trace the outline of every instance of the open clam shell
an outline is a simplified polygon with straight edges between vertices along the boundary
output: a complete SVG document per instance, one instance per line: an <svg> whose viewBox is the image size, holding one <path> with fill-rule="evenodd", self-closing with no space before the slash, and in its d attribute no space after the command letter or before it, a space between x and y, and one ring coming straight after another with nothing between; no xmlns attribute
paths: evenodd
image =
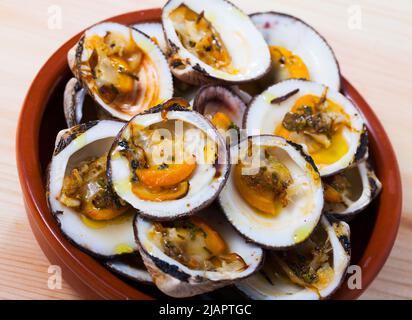
<svg viewBox="0 0 412 320"><path fill-rule="evenodd" d="M382 189L382 185L368 161L366 160L353 167L347 169L335 175L330 176L322 180L325 187L325 200L324 213L332 215L338 218L343 218L347 219L352 217L366 208L378 195Z"/></svg>
<svg viewBox="0 0 412 320"><path fill-rule="evenodd" d="M340 90L341 83L339 66L332 49L321 35L310 26L298 18L286 14L275 12L252 13L251 18L263 36L270 47L272 58L272 69L265 78L265 83L266 87L280 81L293 78L302 78L323 84L335 90Z"/></svg>
<svg viewBox="0 0 412 320"><path fill-rule="evenodd" d="M262 36L252 22L249 17L228 1L220 0L203 1L199 0L169 0L163 8L162 15L162 22L168 46L168 58L173 74L178 78L186 82L199 85L212 82L241 83L262 77L270 66L270 56L268 48Z"/></svg>
<svg viewBox="0 0 412 320"><path fill-rule="evenodd" d="M59 201L64 180L66 175L81 162L92 157L100 157L108 152L117 134L124 124L116 121L103 120L81 124L66 130L61 131L57 137L55 148L48 172L47 192L48 204L63 234L72 242L84 250L95 256L110 258L125 253L133 252L136 248L133 231L133 224L134 212L130 211L114 219L105 221L95 221L78 212L73 208L65 205Z"/></svg>
<svg viewBox="0 0 412 320"><path fill-rule="evenodd" d="M172 97L173 93L173 86L172 77L165 58L158 46L143 33L136 29L115 23L100 23L87 30L77 44L68 52L68 63L74 74L95 101L113 117L123 120L129 120L132 116Z"/></svg>
<svg viewBox="0 0 412 320"><path fill-rule="evenodd" d="M322 177L337 173L367 158L367 146L368 142L365 122L359 110L354 106L352 102L339 92L320 84L308 81L291 79L281 82L270 87L265 91L253 99L244 117L244 124L248 134L273 134L281 136L296 143L303 145L314 161L319 170Z"/></svg>
<svg viewBox="0 0 412 320"><path fill-rule="evenodd" d="M153 223L140 217L136 217L135 226L136 237L143 260L157 287L166 294L175 297L189 297L214 290L249 276L258 269L263 261L263 252L261 248L244 240L230 225L224 218L217 206L212 206L196 214L209 224L223 239L227 246L229 251L234 253L241 257L243 264L241 269L235 269L223 266L215 270L206 270L190 268L175 258L166 254L159 246L154 243L152 235ZM195 241L196 239L190 238L183 241ZM205 233L206 239L211 235ZM197 237L203 237L201 234Z"/></svg>
<svg viewBox="0 0 412 320"><path fill-rule="evenodd" d="M242 122L244 114L247 108L246 104L236 91L230 87L218 85L206 85L199 89L194 100L193 107L198 112L211 119L212 119L215 114L219 112L224 113L238 128L242 128Z"/></svg>
<svg viewBox="0 0 412 320"><path fill-rule="evenodd" d="M208 205L216 198L226 181L230 166L228 152L223 138L212 124L200 114L181 106L179 99L173 99L166 103L160 105L134 117L120 132L110 152L108 162L109 180L115 192L123 199L139 211L141 215L158 220L169 220L192 214Z"/></svg>
<svg viewBox="0 0 412 320"><path fill-rule="evenodd" d="M241 130L242 126L242 120L247 107L240 90L234 86L231 87L219 85L206 85L199 89L195 97L193 104L194 109L208 118L224 137L228 145L233 145L238 143L242 139L246 137L245 132Z"/></svg>
<svg viewBox="0 0 412 320"><path fill-rule="evenodd" d="M232 168L228 181L219 196L219 201L228 219L237 230L250 241L254 242L266 248L278 249L294 246L308 238L318 223L323 207L323 190L319 174L310 157L304 152L300 146L287 141L283 138L271 135L251 136L230 148ZM266 185L271 178L275 185L270 184L270 192L261 186Z"/></svg>
<svg viewBox="0 0 412 320"><path fill-rule="evenodd" d="M314 300L328 298L339 287L345 276L350 260L350 230L348 225L344 222L329 222L326 217L322 217L321 221L313 235L305 242L296 247L283 252L267 252L267 258L261 270L247 279L236 284L237 288L250 298L260 300ZM307 265L301 262L295 264L297 255L309 257ZM321 263L315 262L320 251L316 252L316 247L321 248L321 255L325 256ZM311 249L314 256L307 256ZM311 270L309 263L313 265Z"/></svg>

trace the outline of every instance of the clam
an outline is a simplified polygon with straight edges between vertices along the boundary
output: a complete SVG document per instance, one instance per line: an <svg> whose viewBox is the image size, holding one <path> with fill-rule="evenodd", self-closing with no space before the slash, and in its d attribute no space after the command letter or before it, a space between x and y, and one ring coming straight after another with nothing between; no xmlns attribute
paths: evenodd
<svg viewBox="0 0 412 320"><path fill-rule="evenodd" d="M133 116L172 97L173 93L172 77L166 59L157 45L143 33L133 28L114 23L100 23L87 30L78 43L68 54L68 60L73 73L94 100L113 117L123 120L128 120Z"/></svg>
<svg viewBox="0 0 412 320"><path fill-rule="evenodd" d="M323 189L319 174L311 158L305 153L301 147L288 141L283 138L271 135L263 135L250 137L231 147L230 151L232 167L230 175L226 184L219 196L219 201L225 214L234 227L248 240L267 248L285 248L294 246L308 238L318 223L323 207Z"/></svg>
<svg viewBox="0 0 412 320"><path fill-rule="evenodd" d="M209 119L212 123L226 139L229 144L237 144L241 138L243 133L240 129L242 128L242 119L247 107L242 97L238 93L239 91L234 88L220 85L206 85L199 89L195 97L193 104L194 109Z"/></svg>
<svg viewBox="0 0 412 320"><path fill-rule="evenodd" d="M335 90L340 90L341 83L339 66L332 49L321 35L310 26L301 20L295 17L286 14L274 12L253 13L250 17L265 39L269 46L271 55L272 65L271 69L265 77L258 81L252 84L246 85L246 88L252 89L252 93L259 93L265 90L268 86L281 81L289 79L303 79L321 83Z"/></svg>
<svg viewBox="0 0 412 320"><path fill-rule="evenodd" d="M196 0L169 0L162 10L162 21L168 47L168 59L172 72L177 78L192 84L203 84L212 82L239 83L245 82L262 77L270 67L270 56L268 47L263 38L248 16L226 0L212 0L208 1Z"/></svg>
<svg viewBox="0 0 412 320"><path fill-rule="evenodd" d="M194 100L193 107L195 110L207 117L219 128L226 130L231 126L242 127L242 122L244 114L247 108L246 104L241 96L233 88L220 85L206 85L199 89ZM221 118L222 122L217 121Z"/></svg>
<svg viewBox="0 0 412 320"><path fill-rule="evenodd" d="M209 121L198 113L187 108L188 104L181 99L173 99L136 116L121 130L110 152L108 166L110 182L118 196L138 210L144 216L160 220L169 220L191 214L209 205L217 196L225 182L229 171L228 153L223 138ZM181 105L186 103L185 107Z"/></svg>
<svg viewBox="0 0 412 320"><path fill-rule="evenodd" d="M323 299L331 296L340 285L343 280L350 261L350 228L345 222L330 222L324 216L319 225L307 241L286 251L275 251L267 252L265 263L261 270L247 279L237 284L235 286L252 299L265 300L310 300Z"/></svg>
<svg viewBox="0 0 412 320"><path fill-rule="evenodd" d="M217 206L212 206L192 216L170 222L153 222L144 219L140 216L136 218L135 227L136 237L143 260L157 287L166 294L175 297L188 297L217 289L250 275L258 269L263 261L263 252L261 248L244 240L230 225L225 219Z"/></svg>
<svg viewBox="0 0 412 320"><path fill-rule="evenodd" d="M365 123L360 112L349 99L337 91L318 83L302 80L286 80L270 87L252 101L244 119L245 127L249 135L254 134L274 134L304 146L305 150L310 154L319 170L322 177L337 173L367 158L367 133Z"/></svg>
<svg viewBox="0 0 412 320"><path fill-rule="evenodd" d="M95 256L104 257L111 257L136 251L136 246L133 233L133 226L134 210L114 194L108 185L106 175L106 164L107 154L117 134L124 124L116 121L103 120L81 124L62 131L57 136L55 148L48 172L47 195L49 207L59 225L62 232L69 240L84 250Z"/></svg>
<svg viewBox="0 0 412 320"><path fill-rule="evenodd" d="M324 212L340 218L347 218L351 217L365 209L375 198L381 191L382 185L368 161L364 161L355 166L347 169L335 175L330 176L323 179L325 190L325 203Z"/></svg>

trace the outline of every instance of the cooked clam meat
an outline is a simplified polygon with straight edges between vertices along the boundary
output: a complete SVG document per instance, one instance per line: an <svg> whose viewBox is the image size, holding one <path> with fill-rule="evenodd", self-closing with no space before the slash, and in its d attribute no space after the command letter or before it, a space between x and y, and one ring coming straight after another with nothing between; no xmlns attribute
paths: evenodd
<svg viewBox="0 0 412 320"><path fill-rule="evenodd" d="M231 120L229 116L222 112L216 112L214 115L210 116L210 119L213 125L219 129L220 129L225 131L233 128L234 129L239 129L235 123Z"/></svg>
<svg viewBox="0 0 412 320"><path fill-rule="evenodd" d="M275 263L272 265L280 267L279 271L284 273L293 283L311 289L318 293L330 283L334 276L332 247L327 232L319 225L309 238L309 239L295 248L282 252L276 253L272 252L269 256L271 257L269 261Z"/></svg>
<svg viewBox="0 0 412 320"><path fill-rule="evenodd" d="M204 10L199 14L189 8L189 7L182 3L170 13L170 18L177 34L181 42L186 49L205 63L217 69L230 73L236 73L236 69L232 66L231 57L222 40L219 34L215 29L212 24L204 15Z"/></svg>
<svg viewBox="0 0 412 320"><path fill-rule="evenodd" d="M310 80L309 72L307 67L303 61L300 57L289 50L280 46L269 45L271 55L272 63L272 67L274 70L272 74L274 78L272 83L274 83L287 79L293 78Z"/></svg>
<svg viewBox="0 0 412 320"><path fill-rule="evenodd" d="M337 204L341 204L345 205L350 196L348 193L351 187L351 183L347 177L343 174L337 174L332 176L325 178L324 183L325 201Z"/></svg>
<svg viewBox="0 0 412 320"><path fill-rule="evenodd" d="M237 254L230 251L227 244L218 231L214 229L202 218L196 216L167 223L155 223L150 231L149 237L165 254L181 263L191 269L213 271L234 271L239 272L244 270L248 267L242 257Z"/></svg>
<svg viewBox="0 0 412 320"><path fill-rule="evenodd" d="M121 146L120 152L128 158L130 167L133 172L132 183L132 189L133 193L143 200L156 201L162 201L179 199L185 196L189 190L189 180L197 167L196 156L197 150L193 149L194 145L189 146L188 136L184 137L171 134L178 122L170 120L159 124L155 124L143 129L137 125L132 123L130 126L131 133L129 141L123 140L120 142ZM214 144L205 145L204 161L210 162L215 159L216 145ZM188 123L183 123L183 132L201 135L204 138L202 133L196 130L193 126ZM169 134L161 135L163 131Z"/></svg>
<svg viewBox="0 0 412 320"><path fill-rule="evenodd" d="M94 26L86 31L74 49L70 51L68 55L71 62L72 71L96 102L113 117L128 121L132 116L172 97L173 93L172 77L165 57L157 45L145 34L133 28L114 23L102 23Z"/></svg>
<svg viewBox="0 0 412 320"><path fill-rule="evenodd" d="M133 118L122 130L111 150L109 162L111 181L115 191L119 196L146 215L152 217L160 217L169 218L190 214L212 201L226 181L228 168L228 152L223 140L215 128L202 115L185 107L186 102L181 99L173 99Z"/></svg>
<svg viewBox="0 0 412 320"><path fill-rule="evenodd" d="M282 207L286 207L289 201L288 194L288 189L293 182L293 179L289 170L273 153L267 152L261 163L259 168L254 168L251 163L247 163L243 162L236 164L234 171L234 183L238 191L246 202L251 206L266 214L272 215L276 215ZM253 168L255 172L251 173Z"/></svg>
<svg viewBox="0 0 412 320"><path fill-rule="evenodd" d="M148 59L136 43L131 34L128 39L121 34L113 32L108 32L103 36L95 35L86 39L85 48L93 52L87 62L90 72L89 77L94 80L94 88L105 103L110 104L119 109L124 109L136 104L138 97L138 85L140 69L150 67L150 63L144 60ZM155 101L157 95L155 92L153 95Z"/></svg>
<svg viewBox="0 0 412 320"><path fill-rule="evenodd" d="M341 218L350 218L361 211L366 208L379 193L381 191L382 185L368 161L364 161L353 167L347 169L334 175L329 176L323 179L325 204L324 211L325 213L334 215Z"/></svg>
<svg viewBox="0 0 412 320"><path fill-rule="evenodd" d="M320 218L323 206L323 189L319 174L311 158L305 154L300 146L275 135L263 135L259 136L252 136L231 147L230 152L233 163L228 181L219 196L219 200L223 210L229 220L237 230L249 240L267 248L275 249L291 247L305 240L311 233L317 224Z"/></svg>
<svg viewBox="0 0 412 320"><path fill-rule="evenodd" d="M139 217L135 221L136 239L144 262L156 285L160 290L173 297L188 297L213 290L231 284L236 280L246 278L257 270L263 262L263 252L261 248L248 242L235 231L215 203L203 210L198 211L195 215L181 219L165 222L153 221Z"/></svg>
<svg viewBox="0 0 412 320"><path fill-rule="evenodd" d="M245 126L249 135L256 131L262 134L275 134L295 143L302 145L314 161L322 177L333 174L364 160L367 156L367 131L361 114L350 100L337 91L317 83L303 80L285 80L270 87L260 95L253 100L245 116Z"/></svg>
<svg viewBox="0 0 412 320"><path fill-rule="evenodd" d="M294 104L290 111L286 113L282 121L275 130L275 134L283 137L297 143L304 144L308 147L308 151L317 165L328 165L335 162L348 152L349 148L348 141L345 140L343 133L344 128L351 130L350 117L340 105L327 98L328 87L321 96L311 95L305 95L299 98Z"/></svg>
<svg viewBox="0 0 412 320"><path fill-rule="evenodd" d="M123 122L107 120L83 123L62 131L57 135L54 153L47 174L47 198L49 206L63 234L79 247L95 256L109 258L134 252L137 248L134 238L133 228L134 210L114 193L109 185L106 168L108 152L116 136L123 126Z"/></svg>
<svg viewBox="0 0 412 320"><path fill-rule="evenodd" d="M107 154L97 158L92 158L82 161L79 165L74 168L64 177L62 189L58 199L62 204L94 220L110 220L120 215L130 208L128 205L109 190L107 182L106 171Z"/></svg>

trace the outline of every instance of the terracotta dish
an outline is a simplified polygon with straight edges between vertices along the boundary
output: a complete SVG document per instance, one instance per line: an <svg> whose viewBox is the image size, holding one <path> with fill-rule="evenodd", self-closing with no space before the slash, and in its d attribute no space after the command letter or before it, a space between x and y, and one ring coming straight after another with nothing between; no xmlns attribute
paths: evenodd
<svg viewBox="0 0 412 320"><path fill-rule="evenodd" d="M61 265L64 279L85 298L124 299L148 299L160 297L158 291L153 288L142 285L137 285L119 277L109 271L97 260L86 254L71 244L61 233L46 204L44 179L46 169L51 157L56 134L60 129L65 127L62 104L64 86L71 75L67 63L66 56L69 49L78 41L80 33L69 40L54 53L41 69L29 89L21 111L17 132L16 151L18 170L26 209L32 230L42 249L52 264ZM380 195L366 211L350 223L352 234L352 263L362 267L363 289L350 290L344 283L334 295L334 299L357 299L378 274L388 257L395 240L401 213L402 193L399 169L392 146L381 124L369 105L347 80L343 78L343 91L361 111L365 117L370 135L370 153L377 175L382 183L383 189ZM161 9L150 9L117 16L107 20L126 24L160 20ZM217 299L223 295L221 290L209 296Z"/></svg>

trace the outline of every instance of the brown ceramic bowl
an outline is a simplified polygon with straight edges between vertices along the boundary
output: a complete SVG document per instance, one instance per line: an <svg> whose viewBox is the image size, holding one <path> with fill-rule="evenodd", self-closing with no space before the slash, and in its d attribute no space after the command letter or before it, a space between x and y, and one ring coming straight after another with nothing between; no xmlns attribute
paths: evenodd
<svg viewBox="0 0 412 320"><path fill-rule="evenodd" d="M69 49L78 41L80 33L72 38L56 51L41 69L29 89L20 116L17 132L17 164L27 213L31 227L42 249L52 264L61 266L64 278L86 298L127 299L149 299L158 296L156 290L134 284L111 273L98 261L72 245L61 233L46 204L44 179L46 166L50 161L56 135L59 130L65 127L62 104L64 87L71 74L67 65L66 56ZM392 248L397 232L401 211L402 200L400 174L393 148L381 124L369 105L349 82L343 79L343 91L358 107L366 119L370 135L370 154L378 176L384 187L378 199L350 223L352 232L352 263L362 266L363 287L359 290L349 290L345 283L332 297L338 299L355 299L363 292L378 274L385 262ZM152 9L124 14L108 20L127 24L160 20L161 9ZM219 298L222 294L217 293L211 296Z"/></svg>

